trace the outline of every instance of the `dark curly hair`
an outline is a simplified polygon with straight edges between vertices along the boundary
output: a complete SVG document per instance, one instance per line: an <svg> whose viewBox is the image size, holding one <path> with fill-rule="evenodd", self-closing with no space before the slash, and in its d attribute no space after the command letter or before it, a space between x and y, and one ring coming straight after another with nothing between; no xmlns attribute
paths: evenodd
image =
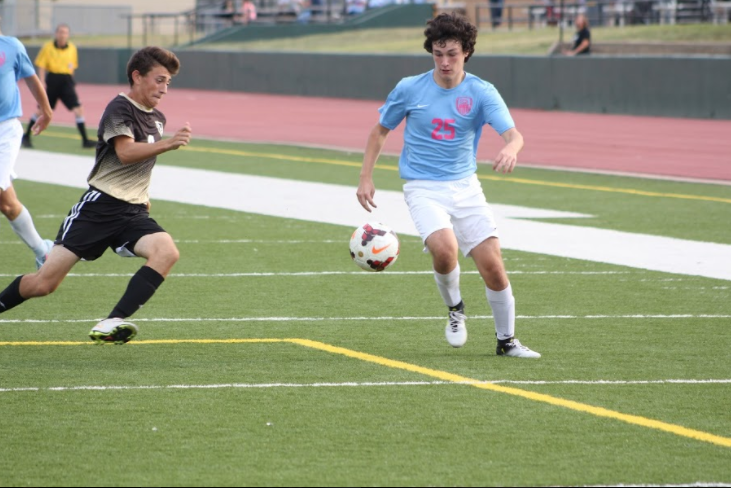
<svg viewBox="0 0 731 488"><path fill-rule="evenodd" d="M433 53L433 44L436 43L442 48L448 40L454 40L460 43L465 54L467 54L465 61L466 63L474 53L478 29L462 16L456 13L442 13L427 22L427 26L424 32L426 39L424 43L425 50L431 54Z"/></svg>
<svg viewBox="0 0 731 488"><path fill-rule="evenodd" d="M133 84L132 73L136 70L143 76L150 72L154 66L158 65L167 69L171 76L175 76L179 72L180 66L180 62L174 54L166 49L159 47L149 46L139 50L133 54L127 65L127 76L131 87Z"/></svg>

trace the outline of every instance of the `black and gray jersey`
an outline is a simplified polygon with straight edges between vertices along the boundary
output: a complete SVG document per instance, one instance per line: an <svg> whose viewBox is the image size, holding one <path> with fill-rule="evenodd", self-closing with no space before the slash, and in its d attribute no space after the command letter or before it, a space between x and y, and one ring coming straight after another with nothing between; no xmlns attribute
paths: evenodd
<svg viewBox="0 0 731 488"><path fill-rule="evenodd" d="M153 143L161 140L166 120L164 115L156 109L149 109L137 103L122 93L116 97L108 104L100 121L98 132L99 143L97 147L95 164L87 180L89 185L117 199L134 204L141 204L149 202L149 190L152 170L156 161L156 156L137 163L124 165L116 153L113 139L118 136L127 136L139 143Z"/></svg>

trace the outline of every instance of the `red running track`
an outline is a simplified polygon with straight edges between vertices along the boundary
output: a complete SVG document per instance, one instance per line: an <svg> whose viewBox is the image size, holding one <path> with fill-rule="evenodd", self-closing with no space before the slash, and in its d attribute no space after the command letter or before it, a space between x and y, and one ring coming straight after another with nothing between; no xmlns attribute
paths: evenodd
<svg viewBox="0 0 731 488"><path fill-rule="evenodd" d="M527 143L518 162L531 165L731 182L731 121L630 116L512 109L511 113ZM369 132L378 119L378 109L383 102L342 99L287 96L185 89L176 89L174 85L158 107L167 117L166 133L170 134L186 122L190 122L195 136L253 142L270 142L340 148L362 152ZM96 126L105 106L117 93L128 90L127 86L79 84L77 88L89 125ZM478 153L478 160L492 160L499 150L501 138L486 126ZM396 154L401 151L403 124L389 136L384 152ZM74 116L59 103L56 108L53 123L73 126ZM22 82L24 123L35 106L30 93Z"/></svg>

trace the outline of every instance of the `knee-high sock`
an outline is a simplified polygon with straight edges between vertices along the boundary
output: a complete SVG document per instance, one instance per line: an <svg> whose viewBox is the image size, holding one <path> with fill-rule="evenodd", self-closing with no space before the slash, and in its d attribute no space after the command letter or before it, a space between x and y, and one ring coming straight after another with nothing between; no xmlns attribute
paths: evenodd
<svg viewBox="0 0 731 488"><path fill-rule="evenodd" d="M150 299L164 280L163 276L148 266L142 266L131 279L123 296L107 318L126 318L132 315Z"/></svg>
<svg viewBox="0 0 731 488"><path fill-rule="evenodd" d="M82 138L82 140L85 144L88 140L88 138L85 126L85 119L82 117L78 117L77 116L76 121L77 128Z"/></svg>
<svg viewBox="0 0 731 488"><path fill-rule="evenodd" d="M26 129L25 135L28 137L32 136L31 135L31 130L33 125L34 125L37 120L37 118L35 114L30 118L28 125Z"/></svg>
<svg viewBox="0 0 731 488"><path fill-rule="evenodd" d="M15 220L10 221L10 225L14 231L27 246L33 250L37 257L41 257L46 253L46 249L44 245L43 240L36 230L31 216L27 209L24 206L23 209Z"/></svg>
<svg viewBox="0 0 731 488"><path fill-rule="evenodd" d="M460 289L460 266L458 262L454 270L447 274L441 274L435 271L434 274L438 289L447 307L453 307L457 305L462 301Z"/></svg>
<svg viewBox="0 0 731 488"><path fill-rule="evenodd" d="M20 294L19 288L22 276L18 276L7 288L0 293L0 313L7 311L24 302L25 300Z"/></svg>
<svg viewBox="0 0 731 488"><path fill-rule="evenodd" d="M514 337L515 329L515 300L512 293L512 289L509 283L507 288L501 291L495 291L486 287L486 291L487 299L491 307L494 319L497 336L498 340L505 340Z"/></svg>

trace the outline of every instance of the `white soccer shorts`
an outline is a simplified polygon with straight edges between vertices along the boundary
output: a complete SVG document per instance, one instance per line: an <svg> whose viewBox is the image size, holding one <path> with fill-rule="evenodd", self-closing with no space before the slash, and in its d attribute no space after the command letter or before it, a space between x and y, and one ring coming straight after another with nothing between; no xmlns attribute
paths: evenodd
<svg viewBox="0 0 731 488"><path fill-rule="evenodd" d="M13 118L0 122L0 190L5 191L10 187L12 182L17 176L14 172L15 165L20 149L23 132L23 128L21 123L17 118Z"/></svg>
<svg viewBox="0 0 731 488"><path fill-rule="evenodd" d="M466 257L478 245L490 237L499 237L493 213L487 202L480 183L476 174L463 179L450 181L410 180L404 186L404 196L417 230L424 242L434 232L444 229L452 229L456 236L461 251Z"/></svg>

